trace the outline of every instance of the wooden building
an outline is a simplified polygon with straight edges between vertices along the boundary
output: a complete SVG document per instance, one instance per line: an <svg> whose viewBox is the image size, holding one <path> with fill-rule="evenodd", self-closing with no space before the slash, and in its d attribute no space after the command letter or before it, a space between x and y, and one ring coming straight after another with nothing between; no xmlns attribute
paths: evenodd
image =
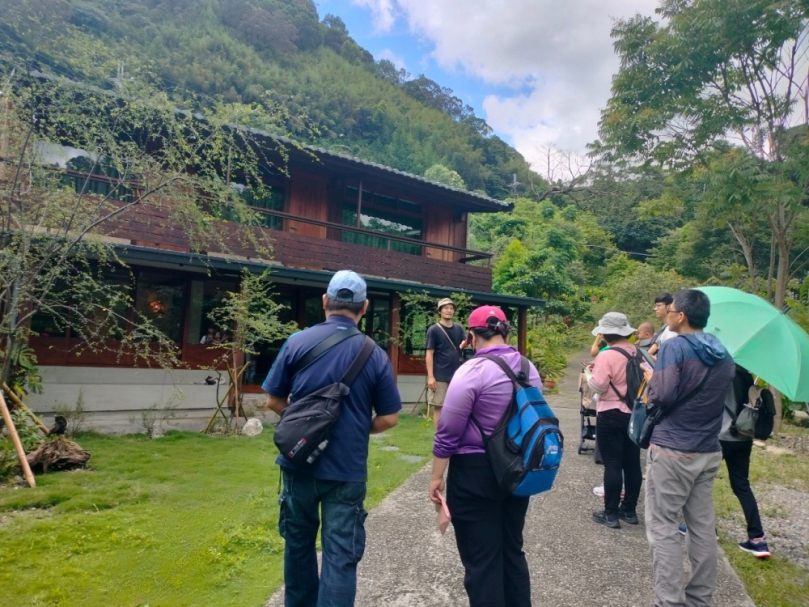
<svg viewBox="0 0 809 607"><path fill-rule="evenodd" d="M400 295L408 291L425 292L437 298L460 292L468 294L475 303L501 305L517 328L517 347L526 350L526 316L528 307L542 305L542 301L491 293L492 273L489 254L467 249L467 229L469 213L509 211L512 205L477 193L459 190L384 166L317 148L300 148L274 136L272 143L288 146L288 175L269 179L272 194L252 204L265 217L264 228L274 241L272 269L278 301L286 305L288 318L304 328L322 321L321 297L333 272L349 268L363 275L368 283L370 308L361 328L387 350L395 370L404 402L416 402L425 384L423 331L436 317L427 314L407 344L399 345ZM182 391L178 407L189 427L213 408L215 388L204 384L213 360L221 354L200 342L210 327L207 315L224 293L238 288L238 275L243 267L260 268L253 252L231 242L231 256L191 253L186 234L155 209L138 211L113 230L120 256L129 263L135 282L121 287L134 289L135 308L177 343L184 367L173 371L135 368L133 360L89 352L75 353L81 338L48 326L48 318L34 317L36 336L31 341L42 367L46 392L33 397L33 407L45 413L59 403L73 405L80 391L100 430L116 430L127 426L122 421L144 407L166 402ZM243 390L259 398L261 386L281 343L265 345L250 370ZM76 173L77 183L86 177Z"/></svg>

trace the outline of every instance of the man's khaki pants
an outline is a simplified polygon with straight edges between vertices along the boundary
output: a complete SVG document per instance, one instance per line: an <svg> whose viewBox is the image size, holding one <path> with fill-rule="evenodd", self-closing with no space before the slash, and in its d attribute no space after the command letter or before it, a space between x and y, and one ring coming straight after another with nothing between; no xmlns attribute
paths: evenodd
<svg viewBox="0 0 809 607"><path fill-rule="evenodd" d="M646 530L653 562L655 607L712 607L717 571L717 541L715 531L715 517L712 497L714 481L722 460L721 451L709 453L691 453L651 445L647 457L645 496ZM691 568L690 580L685 584L678 514L682 509L688 530L686 539Z"/></svg>
<svg viewBox="0 0 809 607"><path fill-rule="evenodd" d="M447 390L449 382L436 381L436 390L428 390L428 417L430 408L432 408L434 424L437 427Z"/></svg>

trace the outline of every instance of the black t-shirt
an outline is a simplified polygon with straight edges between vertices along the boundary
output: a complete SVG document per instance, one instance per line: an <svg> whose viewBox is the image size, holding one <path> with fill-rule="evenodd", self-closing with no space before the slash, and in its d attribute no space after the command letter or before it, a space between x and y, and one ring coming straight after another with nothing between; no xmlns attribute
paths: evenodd
<svg viewBox="0 0 809 607"><path fill-rule="evenodd" d="M433 366L434 377L438 381L449 382L461 363L458 348L466 336L461 325L454 323L450 329L436 323L429 327L426 334L426 349L434 349Z"/></svg>

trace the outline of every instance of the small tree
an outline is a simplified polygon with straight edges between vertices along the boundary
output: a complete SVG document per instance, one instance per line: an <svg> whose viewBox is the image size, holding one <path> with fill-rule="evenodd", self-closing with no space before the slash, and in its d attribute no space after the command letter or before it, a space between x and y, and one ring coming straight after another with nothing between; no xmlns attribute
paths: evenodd
<svg viewBox="0 0 809 607"><path fill-rule="evenodd" d="M455 171L440 164L435 164L426 170L424 177L429 180L444 184L462 190L466 189L465 183L462 177Z"/></svg>
<svg viewBox="0 0 809 607"><path fill-rule="evenodd" d="M239 291L227 293L222 303L209 314L209 319L217 326L231 328L230 338L218 345L228 350L224 357L231 382L226 398L232 398L235 403L235 416L237 420L241 401L239 386L242 378L250 363L246 358L258 355L257 345L261 343L270 343L287 337L297 330L297 324L293 322L284 323L279 320L279 316L284 306L275 302L272 297L272 284L269 268L257 275L244 268L241 275Z"/></svg>

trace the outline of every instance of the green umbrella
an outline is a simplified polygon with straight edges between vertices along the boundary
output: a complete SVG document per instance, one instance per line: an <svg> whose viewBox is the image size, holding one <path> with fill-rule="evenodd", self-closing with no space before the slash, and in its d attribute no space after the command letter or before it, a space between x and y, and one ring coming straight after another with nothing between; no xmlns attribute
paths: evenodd
<svg viewBox="0 0 809 607"><path fill-rule="evenodd" d="M701 287L700 290L707 294L711 303L711 312L705 332L715 335L731 354L735 362L744 367L754 375L759 376L793 401L809 401L809 335L785 314L760 297L736 289L725 287Z"/></svg>

